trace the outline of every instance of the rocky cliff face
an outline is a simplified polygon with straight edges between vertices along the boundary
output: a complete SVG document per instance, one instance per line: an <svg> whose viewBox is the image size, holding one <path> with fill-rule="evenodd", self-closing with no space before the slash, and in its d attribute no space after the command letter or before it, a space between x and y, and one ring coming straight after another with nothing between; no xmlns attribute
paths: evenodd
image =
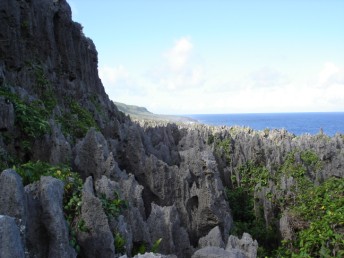
<svg viewBox="0 0 344 258"><path fill-rule="evenodd" d="M231 187L240 180L240 168L248 162L265 166L271 175L278 173L276 167L281 166L291 151L313 150L325 164L318 170L310 168L307 176L314 182L320 182L332 176L343 177L344 154L343 149L343 137L339 135L329 139L326 135L296 137L284 131L256 132L248 129L173 125L141 126L133 122L116 108L105 92L97 73L97 53L93 42L83 35L81 25L71 21L71 10L65 0L37 0L25 1L1 0L0 8L0 168L4 169L16 165L39 160L53 165L64 164L70 167L80 175L82 182L77 196L78 212L72 223L79 222L76 232L70 232L71 225L67 223L63 197L70 182L46 176L24 183L14 170L3 170L0 179L0 257L76 257L78 252L79 257L116 257L123 253L130 256L145 245L146 252L152 249L157 240L161 239L158 252L186 257L256 257L257 243L247 233L240 239L229 235L233 227L231 204L226 199L224 188ZM270 184L256 191L256 202L261 204L266 222L270 223L276 215L275 205L265 197L268 192L276 196L281 195L283 191L278 191L271 179ZM111 210L119 199L125 200L127 207L119 212ZM284 194L293 185L290 178L284 178ZM145 254L149 257L156 257L152 254Z"/></svg>

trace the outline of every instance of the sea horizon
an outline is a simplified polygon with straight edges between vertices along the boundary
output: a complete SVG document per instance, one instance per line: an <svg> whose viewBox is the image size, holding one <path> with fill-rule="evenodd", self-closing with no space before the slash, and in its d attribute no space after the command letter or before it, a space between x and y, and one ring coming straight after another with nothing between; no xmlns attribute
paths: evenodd
<svg viewBox="0 0 344 258"><path fill-rule="evenodd" d="M274 129L286 129L287 131L296 135L308 134L315 135L322 131L325 134L329 136L333 136L337 133L344 134L344 112L277 112L275 113L239 113L217 114L188 114L187 116L198 121L200 123L218 126L239 126L251 128L255 130Z"/></svg>

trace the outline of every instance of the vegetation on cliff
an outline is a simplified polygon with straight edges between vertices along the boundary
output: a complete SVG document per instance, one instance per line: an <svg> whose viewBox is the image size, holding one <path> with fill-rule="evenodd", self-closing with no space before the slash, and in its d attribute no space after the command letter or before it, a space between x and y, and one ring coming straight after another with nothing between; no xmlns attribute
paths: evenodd
<svg viewBox="0 0 344 258"><path fill-rule="evenodd" d="M233 212L234 226L231 233L239 236L245 232L249 232L259 242L258 257L264 257L268 256L275 257L342 257L344 253L344 178L331 178L313 184L312 178L323 165L316 153L310 150L296 151L289 152L282 164L269 169L264 164L253 161L249 161L236 169L230 180L230 186L226 188L226 192L229 204ZM229 165L231 159L229 138L222 141L218 141L215 149L222 150L226 161ZM264 204L270 202L273 215L270 219L264 212ZM282 216L286 216L288 224L281 227L279 222ZM281 235L281 230L289 230L290 236Z"/></svg>

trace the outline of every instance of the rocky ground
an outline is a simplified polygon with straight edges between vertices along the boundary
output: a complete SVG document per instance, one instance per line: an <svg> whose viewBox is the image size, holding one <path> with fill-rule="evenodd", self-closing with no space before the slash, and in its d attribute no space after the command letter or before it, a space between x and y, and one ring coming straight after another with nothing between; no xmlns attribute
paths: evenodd
<svg viewBox="0 0 344 258"><path fill-rule="evenodd" d="M293 217L288 212L289 199L294 197L295 187L300 186L295 176L284 169L286 162L292 156L297 164L306 168L303 176L316 185L330 178L343 178L344 168L343 135L337 135L331 138L322 134L296 137L283 130L257 132L247 128L227 127L214 127L197 124L188 124L136 123L120 112L106 94L97 73L97 52L92 41L84 36L81 25L72 21L70 8L65 0L38 0L24 1L2 0L0 4L0 167L3 171L0 176L0 257L129 257L133 256L140 257L256 257L260 244L247 233L234 237L235 221L235 206L226 193L236 191L238 185L251 185L255 207L267 227L274 226L276 241L295 237L295 226L289 224ZM243 175L244 171L264 171L264 177L259 174L254 176L262 180L247 184ZM304 158L305 154L319 158L313 163ZM285 207L275 202L286 195ZM248 165L265 170L244 170Z"/></svg>

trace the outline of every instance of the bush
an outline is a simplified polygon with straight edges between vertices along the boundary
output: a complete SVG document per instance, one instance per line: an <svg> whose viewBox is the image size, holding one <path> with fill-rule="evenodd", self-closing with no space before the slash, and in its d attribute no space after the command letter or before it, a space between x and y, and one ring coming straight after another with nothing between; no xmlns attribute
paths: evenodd
<svg viewBox="0 0 344 258"><path fill-rule="evenodd" d="M310 188L302 194L298 196L297 202L292 209L300 220L309 222L309 226L303 229L297 233L297 238L293 245L294 253L303 257L307 256L312 257L344 257L344 237L343 233L344 229L344 179L330 178L320 185L316 186Z"/></svg>

